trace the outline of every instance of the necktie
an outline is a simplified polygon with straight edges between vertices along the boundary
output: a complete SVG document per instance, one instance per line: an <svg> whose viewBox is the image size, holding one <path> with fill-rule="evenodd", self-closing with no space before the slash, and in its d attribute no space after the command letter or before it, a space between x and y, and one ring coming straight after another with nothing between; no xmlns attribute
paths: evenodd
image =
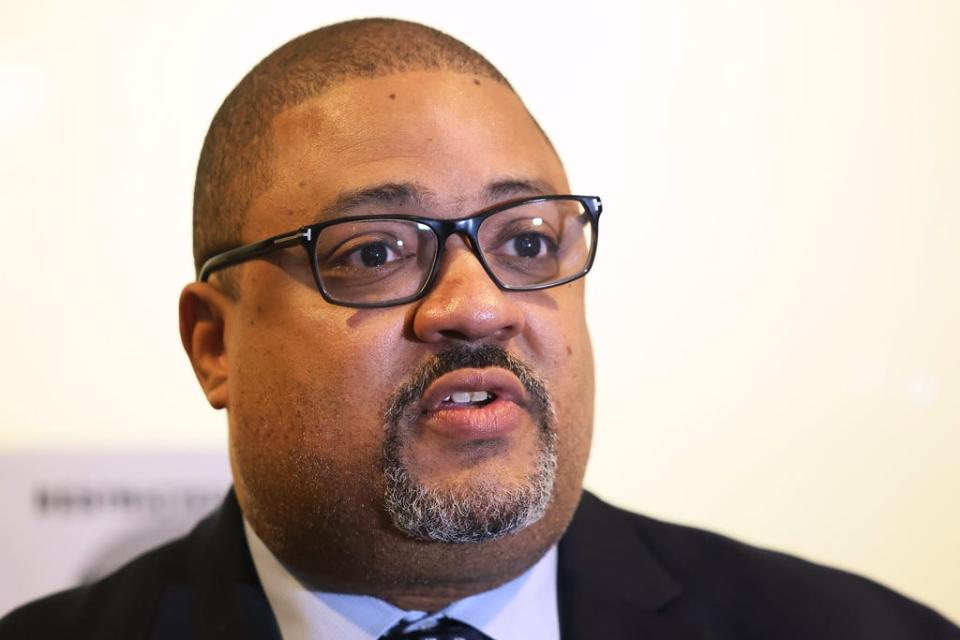
<svg viewBox="0 0 960 640"><path fill-rule="evenodd" d="M492 640L490 637L470 625L447 617L442 617L437 621L436 625L429 627L406 632L401 629L407 624L402 621L396 625L379 639L382 640Z"/></svg>

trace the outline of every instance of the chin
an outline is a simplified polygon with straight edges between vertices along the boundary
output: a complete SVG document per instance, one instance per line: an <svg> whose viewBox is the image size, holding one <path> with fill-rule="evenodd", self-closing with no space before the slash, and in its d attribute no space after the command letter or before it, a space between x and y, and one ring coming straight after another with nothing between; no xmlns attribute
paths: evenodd
<svg viewBox="0 0 960 640"><path fill-rule="evenodd" d="M529 470L516 474L504 473L501 465L484 463L449 482L429 482L415 476L404 462L387 458L384 465L387 488L385 499L385 510L396 529L414 539L450 543L474 543L497 539L523 530L542 518L552 502L557 464L554 441L550 437L532 462L525 465Z"/></svg>

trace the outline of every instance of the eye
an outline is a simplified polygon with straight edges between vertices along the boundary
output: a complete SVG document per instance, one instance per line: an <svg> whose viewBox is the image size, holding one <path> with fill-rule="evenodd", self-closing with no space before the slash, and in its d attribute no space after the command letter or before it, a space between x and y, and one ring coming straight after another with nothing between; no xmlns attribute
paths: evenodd
<svg viewBox="0 0 960 640"><path fill-rule="evenodd" d="M558 237L553 221L539 215L531 216L521 210L505 210L489 218L481 229L480 242L482 248L487 256L495 254L501 258L517 261L536 261L555 258L558 250Z"/></svg>
<svg viewBox="0 0 960 640"><path fill-rule="evenodd" d="M503 243L501 251L504 255L530 259L537 258L543 258L556 253L556 243L547 235L532 231L524 231L510 237Z"/></svg>
<svg viewBox="0 0 960 640"><path fill-rule="evenodd" d="M515 236L510 243L510 248L514 254L521 257L530 258L539 256L545 243L542 240L539 234L529 232Z"/></svg>
<svg viewBox="0 0 960 640"><path fill-rule="evenodd" d="M345 267L377 269L385 266L392 262L402 259L403 242L398 240L391 241L376 239L369 239L365 241L356 239L340 248L336 261Z"/></svg>
<svg viewBox="0 0 960 640"><path fill-rule="evenodd" d="M392 250L388 248L386 244L382 242L373 242L362 245L359 250L359 257L365 267L379 267L384 265L390 257Z"/></svg>

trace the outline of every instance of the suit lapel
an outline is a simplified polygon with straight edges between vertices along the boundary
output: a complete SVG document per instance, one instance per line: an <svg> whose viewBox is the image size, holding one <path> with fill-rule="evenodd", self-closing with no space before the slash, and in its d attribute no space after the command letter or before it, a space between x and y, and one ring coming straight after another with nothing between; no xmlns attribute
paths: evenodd
<svg viewBox="0 0 960 640"><path fill-rule="evenodd" d="M207 581L201 590L204 598L202 608L204 624L209 630L208 637L238 640L245 639L280 639L279 629L255 570L243 529L241 512L235 494L231 489L205 541L205 552L212 566L203 574Z"/></svg>
<svg viewBox="0 0 960 640"><path fill-rule="evenodd" d="M563 640L630 640L646 638L653 640L685 640L703 637L697 630L662 614L663 609L681 594L682 589L673 577L663 568L643 541L636 529L622 513L604 504L591 494L585 492L572 522L559 545L558 594L561 622L561 636Z"/></svg>
<svg viewBox="0 0 960 640"><path fill-rule="evenodd" d="M235 640L281 640L276 621L255 571L243 530L241 512L232 489L218 511L199 524L188 539L189 557L188 561L192 578L189 584L169 587L163 595L152 638L156 640L180 640L188 638L219 638Z"/></svg>

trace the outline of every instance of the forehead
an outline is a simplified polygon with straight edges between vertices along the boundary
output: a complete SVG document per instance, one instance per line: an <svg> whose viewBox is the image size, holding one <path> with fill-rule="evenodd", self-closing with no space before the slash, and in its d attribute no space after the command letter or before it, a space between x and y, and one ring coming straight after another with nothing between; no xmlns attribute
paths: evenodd
<svg viewBox="0 0 960 640"><path fill-rule="evenodd" d="M507 181L539 185L540 191L569 192L560 160L517 96L507 87L487 78L450 72L408 72L377 78L351 80L279 114L271 125L270 187L252 202L245 234L254 237L314 221L318 211L349 193L389 183L422 185L429 199L430 215L455 216L489 204L489 186Z"/></svg>

